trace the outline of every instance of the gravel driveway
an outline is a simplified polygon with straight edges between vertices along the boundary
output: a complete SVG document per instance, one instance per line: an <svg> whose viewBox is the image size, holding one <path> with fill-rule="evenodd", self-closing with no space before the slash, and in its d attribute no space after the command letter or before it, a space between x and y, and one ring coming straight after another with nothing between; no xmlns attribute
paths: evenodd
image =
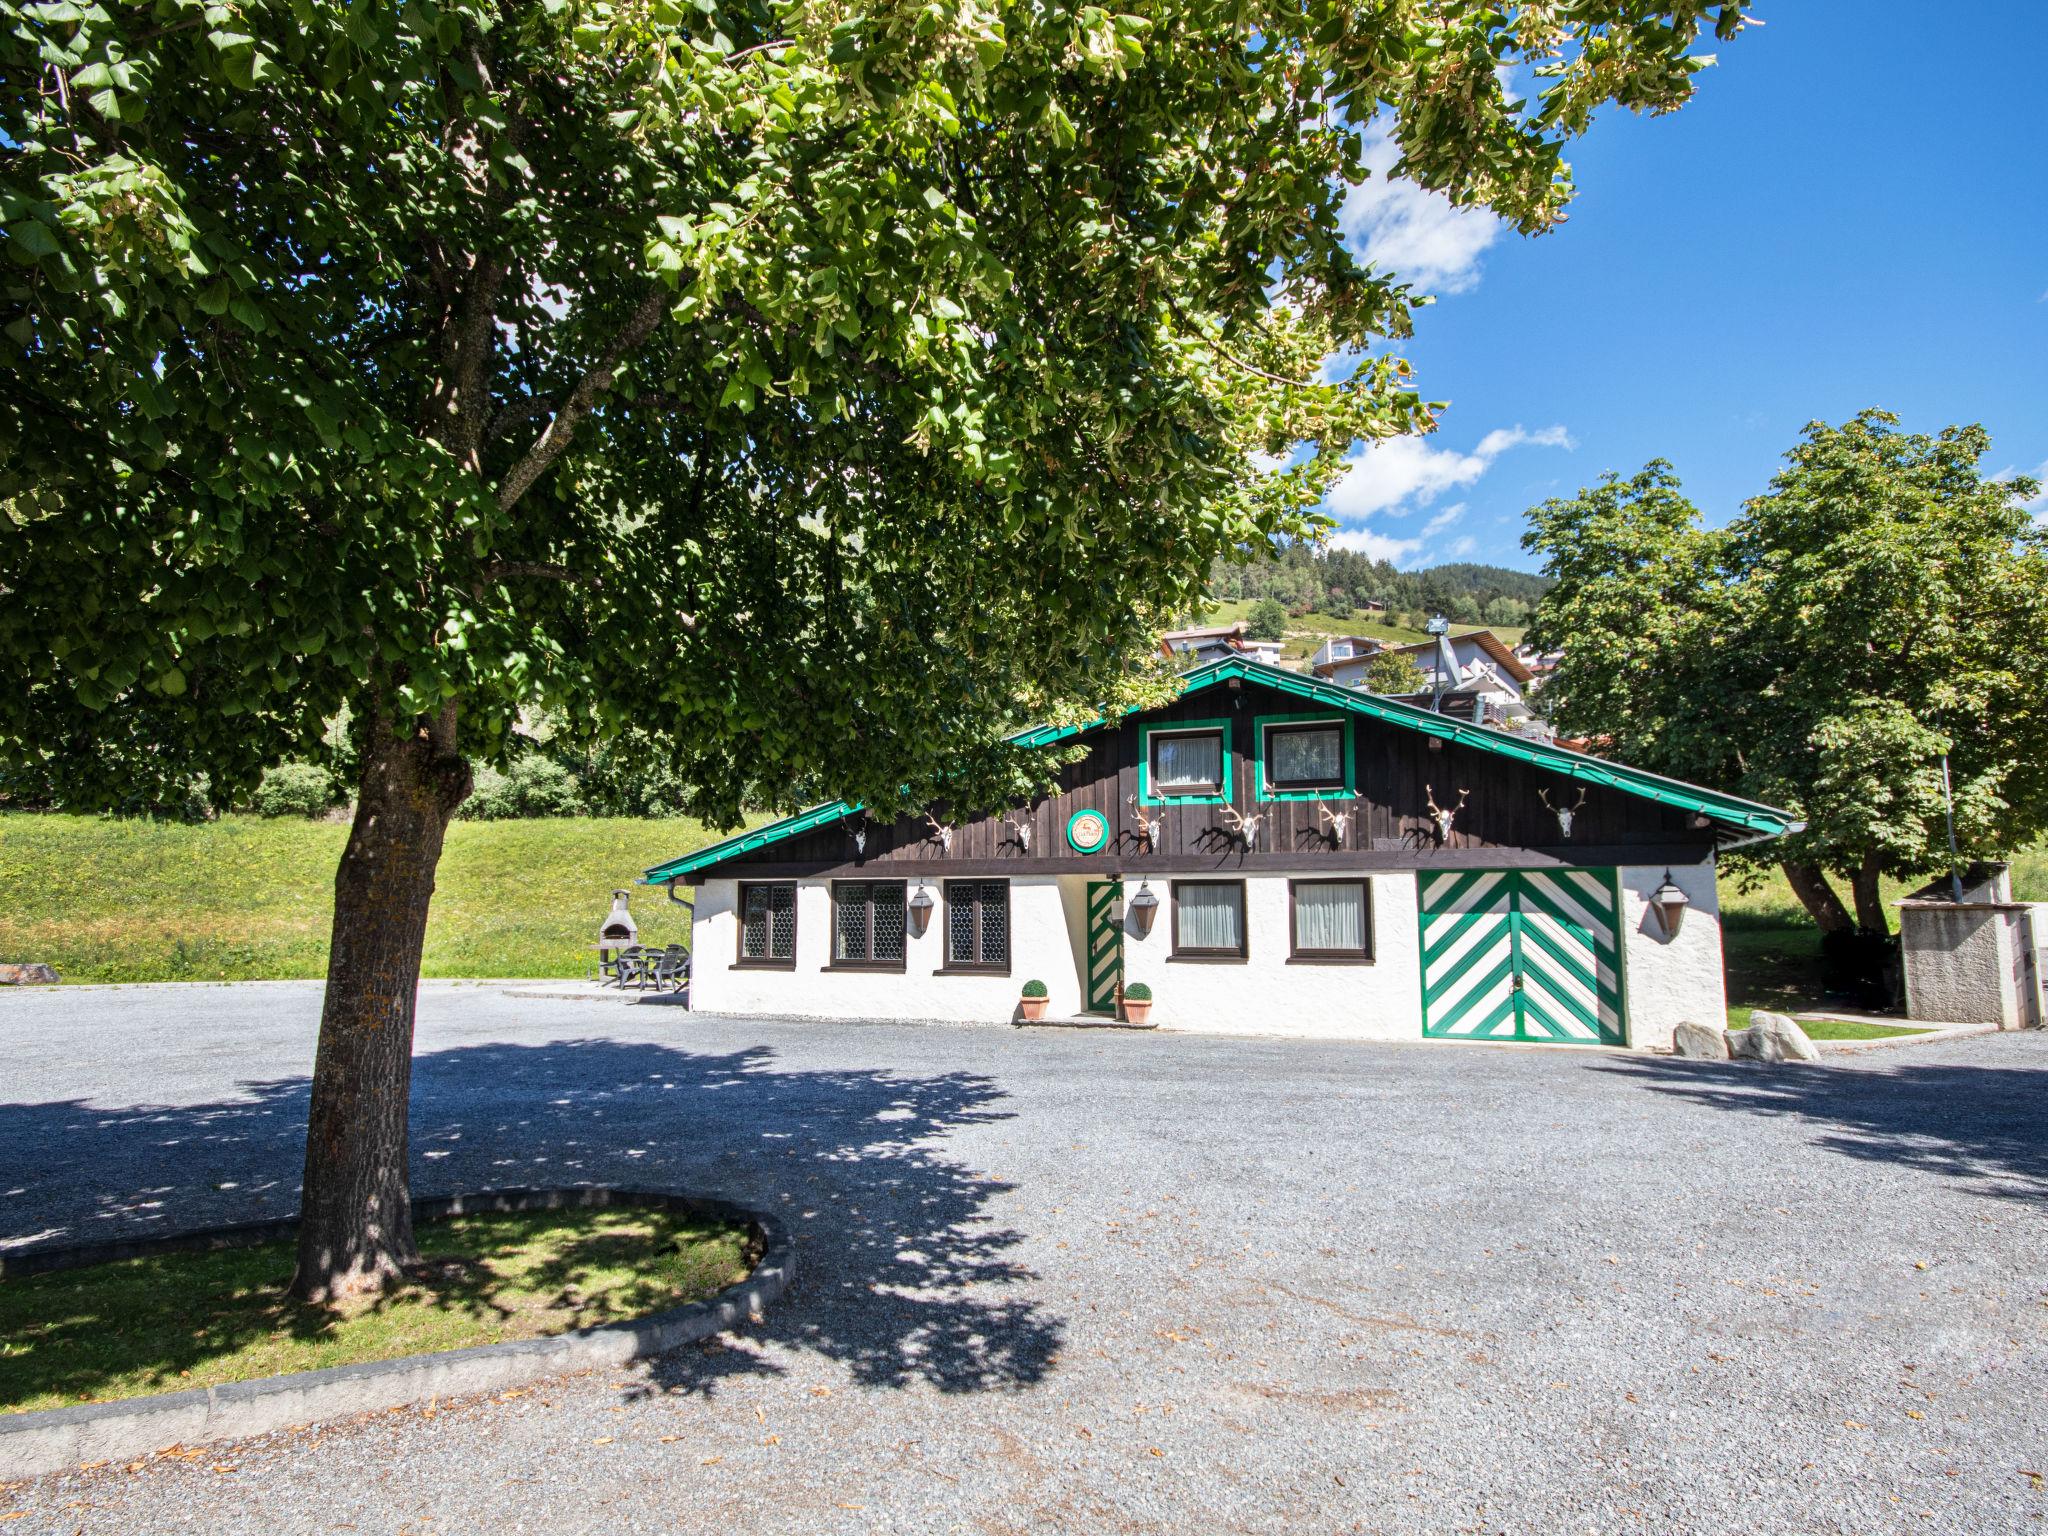
<svg viewBox="0 0 2048 1536"><path fill-rule="evenodd" d="M565 1380L509 1401L441 1405L5 1489L5 1531L166 1532L1418 1532L2041 1531L2048 1469L2048 1036L1991 1036L1774 1070L1530 1049L1309 1044L1268 1039L719 1020L664 1007L525 996L516 984L425 988L414 1104L416 1184L424 1192L582 1180L666 1184L784 1210L800 1239L800 1285L755 1333L625 1373ZM255 985L60 990L0 996L0 1240L61 1241L278 1214L293 1208L318 987Z"/></svg>

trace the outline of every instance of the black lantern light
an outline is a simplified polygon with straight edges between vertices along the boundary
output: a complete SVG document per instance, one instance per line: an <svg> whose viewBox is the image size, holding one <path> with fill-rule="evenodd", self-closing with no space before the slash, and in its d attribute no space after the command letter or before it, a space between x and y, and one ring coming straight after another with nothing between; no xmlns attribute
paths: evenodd
<svg viewBox="0 0 2048 1536"><path fill-rule="evenodd" d="M1140 938L1148 935L1156 918L1159 900L1149 889L1149 883L1142 883L1139 891L1132 896L1128 904L1128 913Z"/></svg>
<svg viewBox="0 0 2048 1536"><path fill-rule="evenodd" d="M921 879L919 886L909 901L907 908L910 930L913 937L920 938L926 933L935 904L934 897Z"/></svg>
<svg viewBox="0 0 2048 1536"><path fill-rule="evenodd" d="M1673 881L1671 871L1667 868L1664 882L1649 896L1649 904L1657 914L1667 938L1676 938L1685 912L1690 903L1688 895Z"/></svg>

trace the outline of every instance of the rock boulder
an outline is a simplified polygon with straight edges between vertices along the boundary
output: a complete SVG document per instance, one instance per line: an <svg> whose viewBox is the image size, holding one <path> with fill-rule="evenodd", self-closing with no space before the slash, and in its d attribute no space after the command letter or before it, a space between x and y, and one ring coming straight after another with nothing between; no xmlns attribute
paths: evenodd
<svg viewBox="0 0 2048 1536"><path fill-rule="evenodd" d="M1678 1024L1674 1033L1673 1050L1676 1056L1689 1059L1727 1060L1731 1056L1728 1032L1719 1025L1686 1021Z"/></svg>
<svg viewBox="0 0 2048 1536"><path fill-rule="evenodd" d="M32 962L28 963L0 963L0 985L56 984L60 979L53 967L46 963Z"/></svg>
<svg viewBox="0 0 2048 1536"><path fill-rule="evenodd" d="M1812 1063L1820 1060L1819 1052L1802 1028L1788 1015L1758 1010L1752 1014L1750 1027L1729 1036L1733 1056L1769 1063L1792 1061Z"/></svg>

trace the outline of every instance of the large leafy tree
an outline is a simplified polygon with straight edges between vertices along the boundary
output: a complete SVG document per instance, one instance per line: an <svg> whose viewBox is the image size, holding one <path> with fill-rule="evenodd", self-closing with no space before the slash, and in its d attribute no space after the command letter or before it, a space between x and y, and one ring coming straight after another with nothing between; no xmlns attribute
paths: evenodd
<svg viewBox="0 0 2048 1536"><path fill-rule="evenodd" d="M1411 293L1346 250L1337 215L1374 121L1391 125L1406 176L1535 234L1558 220L1571 190L1560 148L1604 102L1665 111L1690 95L1699 33L1739 31L1745 0L1157 0L1132 9L959 0L0 0L0 331L0 587L0 755L32 761L74 803L204 771L230 797L349 706L360 764L355 825L341 864L308 1139L298 1291L312 1297L375 1284L410 1259L405 1122L417 958L444 829L479 764L502 760L523 711L539 707L594 739L639 727L714 821L799 792L998 801L1028 782L1000 738L1018 720L1085 709L1133 686L1128 666L1161 616L1194 608L1215 555L1303 533L1352 442L1429 426L1405 364L1372 342L1408 332ZM1534 69L1541 98L1512 100L1502 79Z"/></svg>
<svg viewBox="0 0 2048 1536"><path fill-rule="evenodd" d="M1934 436L1899 431L1895 416L1869 409L1840 426L1812 422L1769 488L1723 529L1707 530L1664 461L1535 508L1525 542L1556 581L1537 612L1533 639L1564 654L1543 695L1560 730L1595 738L1624 759L1798 810L1806 830L1768 845L1800 900L1825 933L1889 934L1880 881L1948 867L1944 760L1952 787L1956 836L1966 852L1989 856L2029 842L2048 826L2048 708L2039 681L2048 624L2048 541L2022 504L2038 489L2029 479L1993 480L1981 468L1991 442L1981 426L1951 427Z"/></svg>

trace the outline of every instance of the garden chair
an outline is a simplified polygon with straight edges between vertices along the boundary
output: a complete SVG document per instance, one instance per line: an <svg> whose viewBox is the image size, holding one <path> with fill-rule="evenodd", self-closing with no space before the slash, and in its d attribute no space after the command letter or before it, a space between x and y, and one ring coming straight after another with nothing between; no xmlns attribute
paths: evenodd
<svg viewBox="0 0 2048 1536"><path fill-rule="evenodd" d="M600 985L607 976L622 989L637 977L644 957L644 951L641 946L633 945L622 950L610 959L599 959Z"/></svg>
<svg viewBox="0 0 2048 1536"><path fill-rule="evenodd" d="M680 944L671 944L653 961L652 980L655 990L660 991L665 984L673 982L676 990L680 992L686 988L689 976L690 954L686 947Z"/></svg>

